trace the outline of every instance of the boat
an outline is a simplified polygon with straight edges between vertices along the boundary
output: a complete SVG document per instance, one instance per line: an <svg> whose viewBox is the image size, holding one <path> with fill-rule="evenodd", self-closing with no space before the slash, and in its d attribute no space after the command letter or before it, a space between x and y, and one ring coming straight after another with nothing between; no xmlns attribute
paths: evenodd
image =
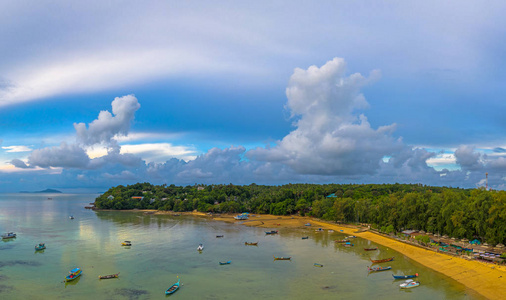
<svg viewBox="0 0 506 300"><path fill-rule="evenodd" d="M346 243L351 242L349 240L345 239L343 240L335 240L336 243Z"/></svg>
<svg viewBox="0 0 506 300"><path fill-rule="evenodd" d="M77 268L79 267L75 268L70 271L69 270L69 275L66 276L65 281L72 281L79 277L81 274L82 276L82 272L81 268Z"/></svg>
<svg viewBox="0 0 506 300"><path fill-rule="evenodd" d="M245 245L253 246L257 246L258 244L258 242L253 242L255 243L251 242L245 242Z"/></svg>
<svg viewBox="0 0 506 300"><path fill-rule="evenodd" d="M314 266L317 267L323 267L323 265L318 263L314 263Z"/></svg>
<svg viewBox="0 0 506 300"><path fill-rule="evenodd" d="M198 251L202 251L204 248L202 244L199 244L198 248L197 249Z"/></svg>
<svg viewBox="0 0 506 300"><path fill-rule="evenodd" d="M305 226L311 226L311 224L310 223L306 223Z"/></svg>
<svg viewBox="0 0 506 300"><path fill-rule="evenodd" d="M334 230L330 230L332 229L328 230L328 233L334 233Z"/></svg>
<svg viewBox="0 0 506 300"><path fill-rule="evenodd" d="M274 260L291 260L291 257L278 257L274 256Z"/></svg>
<svg viewBox="0 0 506 300"><path fill-rule="evenodd" d="M310 237L306 236L304 237L301 238L303 239L308 239Z"/></svg>
<svg viewBox="0 0 506 300"><path fill-rule="evenodd" d="M376 248L364 248L365 251L371 251L378 250L378 247L374 247Z"/></svg>
<svg viewBox="0 0 506 300"><path fill-rule="evenodd" d="M71 215L70 214L69 219L74 219L74 217L75 216Z"/></svg>
<svg viewBox="0 0 506 300"><path fill-rule="evenodd" d="M7 239L16 238L17 235L13 232L9 232L7 233L2 235L2 239Z"/></svg>
<svg viewBox="0 0 506 300"><path fill-rule="evenodd" d="M394 257L389 257L391 258L387 258L378 260L374 260L370 259L372 261L370 262L376 263L380 263L392 261L394 260Z"/></svg>
<svg viewBox="0 0 506 300"><path fill-rule="evenodd" d="M276 234L279 232L277 230L273 230L271 231L266 231L265 233L269 235Z"/></svg>
<svg viewBox="0 0 506 300"><path fill-rule="evenodd" d="M420 285L420 283L419 281L415 281L411 279L409 279L404 282L400 284L400 288L409 288L416 287Z"/></svg>
<svg viewBox="0 0 506 300"><path fill-rule="evenodd" d="M225 236L223 235L216 235L216 238L222 238Z"/></svg>
<svg viewBox="0 0 506 300"><path fill-rule="evenodd" d="M418 276L418 273L417 273L413 275L392 275L394 279L405 279L414 278Z"/></svg>
<svg viewBox="0 0 506 300"><path fill-rule="evenodd" d="M347 247L351 247L355 245L350 243L351 242L347 242L342 246Z"/></svg>
<svg viewBox="0 0 506 300"><path fill-rule="evenodd" d="M248 220L249 217L246 215L238 215L234 217L234 219L239 220Z"/></svg>
<svg viewBox="0 0 506 300"><path fill-rule="evenodd" d="M101 279L107 279L118 278L119 276L119 271L118 273L109 275L100 275L98 276L100 280Z"/></svg>
<svg viewBox="0 0 506 300"><path fill-rule="evenodd" d="M39 244L35 246L35 251L38 251L46 249L45 243L39 243Z"/></svg>
<svg viewBox="0 0 506 300"><path fill-rule="evenodd" d="M132 246L131 241L125 241L120 244L123 246L131 246L131 244Z"/></svg>
<svg viewBox="0 0 506 300"><path fill-rule="evenodd" d="M356 236L349 236L346 238L356 238Z"/></svg>
<svg viewBox="0 0 506 300"><path fill-rule="evenodd" d="M315 232L322 232L325 230L321 228L317 228L319 229L315 230Z"/></svg>
<svg viewBox="0 0 506 300"><path fill-rule="evenodd" d="M220 265L224 265L231 264L231 261L228 261L224 262L219 262Z"/></svg>
<svg viewBox="0 0 506 300"><path fill-rule="evenodd" d="M384 271L392 269L392 267L390 266L385 267L381 267L377 266L379 267L368 267L369 272L375 272Z"/></svg>
<svg viewBox="0 0 506 300"><path fill-rule="evenodd" d="M180 279L177 280L179 281L175 283L165 291L166 296L167 295L172 294L177 291L180 285Z"/></svg>

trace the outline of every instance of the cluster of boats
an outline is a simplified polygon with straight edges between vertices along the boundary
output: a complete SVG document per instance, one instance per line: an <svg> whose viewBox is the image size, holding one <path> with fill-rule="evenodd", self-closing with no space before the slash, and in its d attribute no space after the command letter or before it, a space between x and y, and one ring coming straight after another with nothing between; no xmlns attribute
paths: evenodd
<svg viewBox="0 0 506 300"><path fill-rule="evenodd" d="M413 275L392 275L394 279L394 280L403 279L407 279L406 281L400 284L400 288L405 289L416 287L420 285L420 281L414 281L412 278L418 277L418 273L417 273ZM378 266L373 266L369 267L368 265L368 271L371 272L379 272L389 270L393 269L392 268L391 266L384 266L386 267ZM375 260L370 259L370 260L373 264L377 263L381 263L393 261L395 257L391 257L387 258ZM377 250L377 247L373 248L364 248L364 250L368 251Z"/></svg>

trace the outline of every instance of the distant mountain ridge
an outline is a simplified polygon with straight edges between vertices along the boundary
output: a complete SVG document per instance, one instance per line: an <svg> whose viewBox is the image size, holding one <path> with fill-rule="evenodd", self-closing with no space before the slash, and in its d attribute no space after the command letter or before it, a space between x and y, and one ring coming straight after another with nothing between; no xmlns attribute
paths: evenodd
<svg viewBox="0 0 506 300"><path fill-rule="evenodd" d="M20 193L62 193L61 191L53 189L45 189L47 190L39 191L35 191L31 192L27 191L20 191Z"/></svg>

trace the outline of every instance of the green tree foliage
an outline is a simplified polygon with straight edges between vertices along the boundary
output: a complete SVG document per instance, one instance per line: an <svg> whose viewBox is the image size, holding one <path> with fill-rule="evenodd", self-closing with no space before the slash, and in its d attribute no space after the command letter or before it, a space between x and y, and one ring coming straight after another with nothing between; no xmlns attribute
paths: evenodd
<svg viewBox="0 0 506 300"><path fill-rule="evenodd" d="M102 209L153 209L179 211L226 212L233 213L246 212L280 215L298 214L311 216L331 221L351 223L358 222L371 224L375 228L380 228L385 232L397 232L407 229L421 230L457 238L478 239L493 245L500 243L506 244L506 191L488 191L484 189L465 189L442 187L432 187L419 184L383 184L379 185L337 184L318 185L314 184L289 184L281 186L265 186L253 184L246 186L239 186L231 184L182 186L168 185L155 186L149 183L137 183L133 185L113 187L95 200L95 207ZM326 197L333 193L335 197Z"/></svg>

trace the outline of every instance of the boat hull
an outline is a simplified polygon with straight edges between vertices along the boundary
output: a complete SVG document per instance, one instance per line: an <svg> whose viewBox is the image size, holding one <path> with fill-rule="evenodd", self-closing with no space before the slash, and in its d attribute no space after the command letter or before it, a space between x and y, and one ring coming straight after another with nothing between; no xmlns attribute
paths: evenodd
<svg viewBox="0 0 506 300"><path fill-rule="evenodd" d="M179 288L180 283L178 280L178 282L174 284L165 291L165 294L168 295L172 294L178 290Z"/></svg>

